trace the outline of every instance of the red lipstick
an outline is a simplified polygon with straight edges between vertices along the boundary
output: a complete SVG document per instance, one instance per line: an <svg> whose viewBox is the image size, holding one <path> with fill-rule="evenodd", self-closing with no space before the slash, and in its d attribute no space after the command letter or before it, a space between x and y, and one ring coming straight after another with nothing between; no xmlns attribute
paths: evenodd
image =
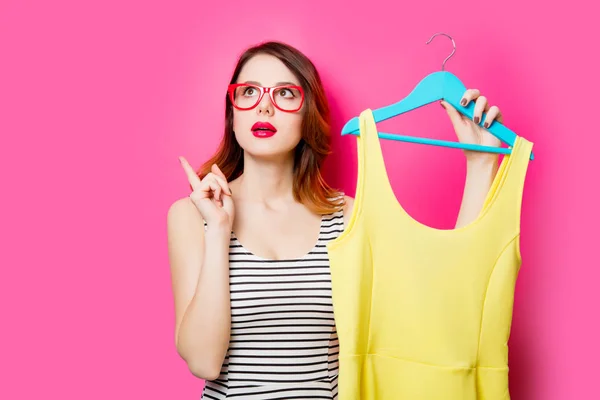
<svg viewBox="0 0 600 400"><path fill-rule="evenodd" d="M267 122L256 122L252 127L251 129L255 137L261 138L265 138L272 137L277 131L275 127L269 123Z"/></svg>

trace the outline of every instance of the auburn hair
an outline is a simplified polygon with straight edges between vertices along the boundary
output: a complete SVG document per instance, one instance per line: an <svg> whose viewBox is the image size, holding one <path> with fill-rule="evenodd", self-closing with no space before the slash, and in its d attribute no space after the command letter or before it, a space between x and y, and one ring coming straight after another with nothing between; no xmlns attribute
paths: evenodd
<svg viewBox="0 0 600 400"><path fill-rule="evenodd" d="M314 65L305 55L295 48L287 44L275 41L268 41L253 46L245 50L239 58L230 82L235 84L242 68L253 56L260 54L272 55L282 61L298 79L305 93L305 109L301 127L301 140L295 149L293 178L293 194L295 199L304 204L317 214L327 214L341 209L344 204L344 198L340 192L330 187L322 177L321 170L325 158L331 152L330 137L330 109L319 74ZM198 173L200 180L209 173L213 164L217 164L229 182L243 174L244 165L243 150L237 141L233 129L233 106L227 93L225 99L225 120L224 135L216 153L199 168Z"/></svg>

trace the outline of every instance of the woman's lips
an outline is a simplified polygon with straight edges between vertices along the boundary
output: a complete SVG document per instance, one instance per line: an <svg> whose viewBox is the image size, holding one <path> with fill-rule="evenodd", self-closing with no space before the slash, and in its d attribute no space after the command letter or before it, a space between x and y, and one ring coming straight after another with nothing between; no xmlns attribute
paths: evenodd
<svg viewBox="0 0 600 400"><path fill-rule="evenodd" d="M271 124L267 122L256 122L252 127L251 129L253 133L254 136L260 138L265 138L272 137L277 131L275 127Z"/></svg>
<svg viewBox="0 0 600 400"><path fill-rule="evenodd" d="M275 133L274 131L266 130L254 130L253 133L254 136L258 138L267 138L271 137L275 135Z"/></svg>

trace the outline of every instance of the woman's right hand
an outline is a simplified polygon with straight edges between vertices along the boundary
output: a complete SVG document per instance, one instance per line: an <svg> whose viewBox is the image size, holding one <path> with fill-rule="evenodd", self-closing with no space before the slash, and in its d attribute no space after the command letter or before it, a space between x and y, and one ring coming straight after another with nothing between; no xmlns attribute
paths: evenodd
<svg viewBox="0 0 600 400"><path fill-rule="evenodd" d="M234 207L228 183L225 176L215 163L213 164L210 172L201 180L184 157L179 157L182 166L186 173L189 182L192 188L192 192L189 196L204 220L207 223L208 229L225 230L228 235L231 231L234 218Z"/></svg>

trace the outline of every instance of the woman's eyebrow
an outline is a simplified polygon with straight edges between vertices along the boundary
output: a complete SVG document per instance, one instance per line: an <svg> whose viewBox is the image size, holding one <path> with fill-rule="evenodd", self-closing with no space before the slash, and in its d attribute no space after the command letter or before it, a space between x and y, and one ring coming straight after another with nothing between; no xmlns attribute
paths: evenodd
<svg viewBox="0 0 600 400"><path fill-rule="evenodd" d="M287 85L298 86L298 84L293 82L285 81L283 82L277 82L276 85L277 86Z"/></svg>
<svg viewBox="0 0 600 400"><path fill-rule="evenodd" d="M289 85L296 86L300 86L296 83L287 81L282 81L284 82L278 82L274 85L276 86ZM256 81L247 81L243 83L249 84L253 84L258 86L262 86L261 83L260 83Z"/></svg>

